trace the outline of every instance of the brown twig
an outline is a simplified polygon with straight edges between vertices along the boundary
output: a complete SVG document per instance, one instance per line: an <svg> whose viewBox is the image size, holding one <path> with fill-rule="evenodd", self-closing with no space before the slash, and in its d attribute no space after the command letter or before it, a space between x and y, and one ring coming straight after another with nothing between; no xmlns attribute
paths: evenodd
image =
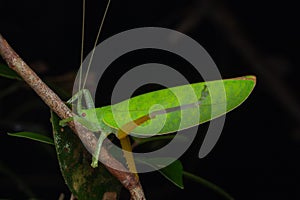
<svg viewBox="0 0 300 200"><path fill-rule="evenodd" d="M3 58L7 63L9 67L18 73L23 79L42 99L61 119L66 119L74 116L75 115L64 103L36 74L19 56L10 46L2 36L0 33L0 53ZM145 199L143 191L140 182L134 174L127 172L125 167L108 153L108 151L103 147L99 156L99 160L106 165L107 168L110 172L113 175L122 183L125 188L129 190L132 199ZM97 139L94 134L81 125L79 122L71 121L67 124L81 140L83 144L85 144L89 151L93 153L96 148L97 144ZM107 166L114 166L114 169ZM121 169L120 171L115 169Z"/></svg>

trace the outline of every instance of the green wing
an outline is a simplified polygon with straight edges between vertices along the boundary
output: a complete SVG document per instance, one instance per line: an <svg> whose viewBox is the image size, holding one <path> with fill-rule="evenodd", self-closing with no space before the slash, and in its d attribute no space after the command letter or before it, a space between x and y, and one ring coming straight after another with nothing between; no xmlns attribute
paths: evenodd
<svg viewBox="0 0 300 200"><path fill-rule="evenodd" d="M209 94L200 102L199 106L190 107L183 109L158 115L154 118L136 128L133 132L134 134L143 135L157 135L174 132L198 125L218 117L232 110L245 101L252 91L256 83L256 79L255 76L246 76L237 78L205 82L198 83L170 88L165 89L148 93L134 97L111 106L106 106L101 108L97 108L96 112L100 115L104 123L108 126L117 129L127 123L150 113L154 111L178 107L197 102L201 97L202 92L206 86L208 88Z"/></svg>

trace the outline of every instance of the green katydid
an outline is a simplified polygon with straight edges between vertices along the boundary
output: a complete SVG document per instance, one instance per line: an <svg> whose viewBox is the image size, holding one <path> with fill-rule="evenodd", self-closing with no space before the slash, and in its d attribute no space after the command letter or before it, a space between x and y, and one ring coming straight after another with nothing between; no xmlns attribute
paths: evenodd
<svg viewBox="0 0 300 200"><path fill-rule="evenodd" d="M77 109L80 115L74 118L92 131L101 131L97 151L93 156L97 158L103 141L109 133L114 133L120 140L128 166L131 171L136 172L135 165L132 156L127 153L131 151L130 142L127 135L131 133L142 136L151 136L155 133L159 135L171 133L204 123L222 115L232 110L238 106L249 96L255 85L256 79L254 76L245 76L237 78L198 83L170 88L152 92L137 96L114 105L98 108L94 108L88 90L83 90L72 98L71 102L81 95L85 96L85 101L89 103L90 108L81 110ZM208 88L215 94L223 88L219 86L224 86L226 97L214 96L209 95ZM159 104L165 108L160 110L149 111L155 104ZM198 99L198 101L191 100L190 96L191 88ZM191 119L181 121L182 112L186 112L184 116L189 116ZM93 166L96 166L97 160L93 160ZM213 105L215 110L212 114L211 109ZM182 104L177 100L178 96L181 100ZM197 120L192 116L198 116ZM161 127L158 132L157 127ZM224 104L227 108L224 110ZM150 123L144 124L146 122Z"/></svg>
<svg viewBox="0 0 300 200"><path fill-rule="evenodd" d="M130 171L136 173L135 165L131 151L132 151L130 141L128 137L130 133L141 136L147 136L167 134L192 127L216 118L232 110L238 106L249 96L255 85L257 79L253 76L245 76L237 78L197 83L174 87L148 93L123 101L114 105L97 108L95 107L89 91L84 88L86 77L82 85L79 83L79 92L72 97L68 102L72 103L77 100L77 105L76 107L78 115L71 119L66 119L61 121L62 125L71 120L76 120L93 132L99 132L98 146L93 156L92 167L96 167L102 144L105 139L111 133L115 134L120 141L124 156L127 162ZM95 44L97 42L110 1L109 1L105 11ZM82 98L84 98L87 109L82 109ZM158 104L162 107L153 110L153 106ZM84 38L84 29L82 33L82 38ZM80 70L80 77L82 72Z"/></svg>

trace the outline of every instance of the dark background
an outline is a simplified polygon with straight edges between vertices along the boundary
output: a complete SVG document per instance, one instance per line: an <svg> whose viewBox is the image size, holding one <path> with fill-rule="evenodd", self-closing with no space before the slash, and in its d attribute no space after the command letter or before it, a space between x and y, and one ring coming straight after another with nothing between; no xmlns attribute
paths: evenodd
<svg viewBox="0 0 300 200"><path fill-rule="evenodd" d="M181 158L185 169L211 181L223 188L237 199L300 199L300 166L299 162L300 138L300 117L298 69L299 63L297 57L299 53L299 9L293 1L262 1L254 0L239 1L235 0L227 1L192 0L186 1L128 1L113 0L105 24L100 41L122 31L137 27L158 26L178 30L198 41L209 53L217 65L224 79L250 74L257 75L257 86L249 98L238 108L227 115L225 126L220 139L211 153L203 159L198 158L201 136ZM27 199L33 196L43 199L58 199L59 193L66 193L67 199L70 194L61 176L53 148L33 141L9 137L5 133L25 130L42 132L51 135L48 109L31 90L21 83L1 78L0 83L0 157L0 199ZM31 64L42 78L60 86L70 92L74 75L78 68L80 61L81 19L81 1L40 1L32 0L24 1L2 0L0 4L0 29L2 34L27 63ZM173 55L151 52L137 52L136 56L130 55L111 67L104 80L104 97L97 102L99 106L108 104L113 85L126 70L135 65L152 61L162 62L171 66L183 73L191 82L202 81L193 71L191 66L184 66L184 61ZM147 199L182 199L192 195L194 199L221 199L218 195L202 186L185 179L185 190L180 190L156 173L140 175ZM87 5L87 14L85 54L92 48L96 33L106 2L100 1L95 2L89 1ZM150 86L138 92L144 92L157 88ZM124 190L122 194L126 200L127 194ZM206 124L199 128L205 130Z"/></svg>

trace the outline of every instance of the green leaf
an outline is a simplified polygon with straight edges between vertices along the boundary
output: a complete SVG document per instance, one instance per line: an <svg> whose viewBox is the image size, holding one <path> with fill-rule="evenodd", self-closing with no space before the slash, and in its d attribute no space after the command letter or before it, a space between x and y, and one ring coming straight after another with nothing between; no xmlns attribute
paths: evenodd
<svg viewBox="0 0 300 200"><path fill-rule="evenodd" d="M87 151L78 137L67 127L62 128L59 124L59 119L57 115L51 112L51 119L53 130L54 142L61 171L65 181L68 186L70 190L78 199L83 200L96 200L103 199L104 192L116 192L118 196L122 187L119 181L107 171L107 170L100 162L98 168L92 168L90 165L92 159L92 155Z"/></svg>
<svg viewBox="0 0 300 200"><path fill-rule="evenodd" d="M48 144L54 145L53 140L53 139L44 135L38 133L30 132L19 132L15 133L7 133L8 135L16 137L20 137L29 139L37 141Z"/></svg>
<svg viewBox="0 0 300 200"><path fill-rule="evenodd" d="M171 159L171 161L174 160L174 159L170 158L144 158L141 160L142 159L137 159L137 161L145 164L159 171L163 176L174 184L178 187L182 189L184 188L182 175L183 169L181 162L178 160L176 160L167 166L167 163L170 163L170 160ZM162 167L161 166L165 166L167 167L160 168Z"/></svg>
<svg viewBox="0 0 300 200"><path fill-rule="evenodd" d="M2 64L0 64L0 76L1 76L12 79L22 80L22 79L16 72L11 69L6 65Z"/></svg>
<svg viewBox="0 0 300 200"><path fill-rule="evenodd" d="M184 171L182 172L185 177L189 179L199 183L208 188L209 188L224 198L230 200L234 200L234 198L224 190L218 186L211 182L205 179L188 172Z"/></svg>
<svg viewBox="0 0 300 200"><path fill-rule="evenodd" d="M161 105L153 110L167 109L194 103L200 99L205 87L208 87L209 95L200 102L199 109L196 106L188 109L178 110L157 116L133 130L136 135L156 135L174 132L201 124L223 115L228 112L239 106L242 102L246 100L252 91L256 83L256 78L253 76L245 76L243 77L198 83L169 88L140 95L111 106L107 106L96 109L97 115L101 117L105 124L116 129L133 120L149 114L149 110L154 108L152 107L156 105ZM89 115L89 110L84 111Z"/></svg>
<svg viewBox="0 0 300 200"><path fill-rule="evenodd" d="M181 162L178 160L175 161L166 167L161 169L159 169L159 171L162 175L173 183L177 186L182 189L184 189L183 180L183 174L182 176L183 168Z"/></svg>

